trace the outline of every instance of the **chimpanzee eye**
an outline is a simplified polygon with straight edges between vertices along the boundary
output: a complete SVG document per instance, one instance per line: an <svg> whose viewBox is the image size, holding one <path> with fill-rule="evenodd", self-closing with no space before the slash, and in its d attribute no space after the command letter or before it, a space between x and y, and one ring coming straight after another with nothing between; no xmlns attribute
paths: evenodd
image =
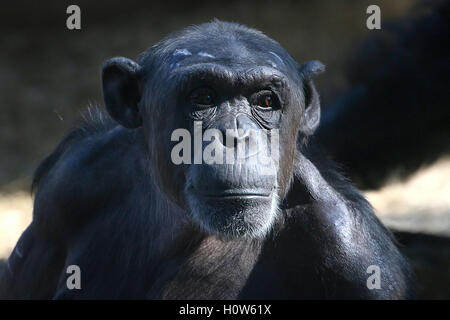
<svg viewBox="0 0 450 320"><path fill-rule="evenodd" d="M190 99L192 103L199 106L206 107L214 105L216 101L216 96L215 92L211 89L207 87L202 87L196 89L192 91L190 95Z"/></svg>
<svg viewBox="0 0 450 320"><path fill-rule="evenodd" d="M263 110L268 110L277 109L278 107L278 98L273 92L266 90L257 93L255 98L253 104Z"/></svg>
<svg viewBox="0 0 450 320"><path fill-rule="evenodd" d="M271 108L273 103L273 100L271 95L267 95L264 97L264 101L263 103L264 107Z"/></svg>

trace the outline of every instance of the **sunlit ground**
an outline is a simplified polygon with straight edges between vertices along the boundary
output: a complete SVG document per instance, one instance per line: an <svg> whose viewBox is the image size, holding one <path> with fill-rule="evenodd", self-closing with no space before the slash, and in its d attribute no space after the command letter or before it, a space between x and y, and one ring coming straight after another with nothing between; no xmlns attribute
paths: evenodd
<svg viewBox="0 0 450 320"><path fill-rule="evenodd" d="M377 214L385 224L396 229L437 234L450 236L450 158L445 158L438 161L432 165L417 172L406 180L401 182L394 180L379 191L367 192L366 196L376 210Z"/></svg>
<svg viewBox="0 0 450 320"><path fill-rule="evenodd" d="M450 236L450 158L445 158L432 165L417 172L405 181L400 182L394 179L381 190L365 193L376 210L377 214L385 224L396 229L423 232ZM0 194L0 258L7 257L21 234L31 221L32 203L31 194L22 191L8 194Z"/></svg>
<svg viewBox="0 0 450 320"><path fill-rule="evenodd" d="M10 194L0 194L0 258L7 257L21 234L31 221L32 205L32 201L30 193L24 192L23 191Z"/></svg>

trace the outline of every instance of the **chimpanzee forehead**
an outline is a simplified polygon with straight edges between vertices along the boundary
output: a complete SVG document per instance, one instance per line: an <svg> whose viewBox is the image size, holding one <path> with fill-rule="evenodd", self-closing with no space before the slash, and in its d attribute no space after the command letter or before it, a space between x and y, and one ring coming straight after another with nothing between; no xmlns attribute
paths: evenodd
<svg viewBox="0 0 450 320"><path fill-rule="evenodd" d="M285 70L287 62L278 48L272 45L265 46L262 44L258 46L240 41L227 42L211 41L212 42L192 43L179 43L171 50L169 50L167 60L170 68L172 69L183 66L200 63L216 63L228 66L233 66L235 65L253 67L254 66L269 66L281 70Z"/></svg>

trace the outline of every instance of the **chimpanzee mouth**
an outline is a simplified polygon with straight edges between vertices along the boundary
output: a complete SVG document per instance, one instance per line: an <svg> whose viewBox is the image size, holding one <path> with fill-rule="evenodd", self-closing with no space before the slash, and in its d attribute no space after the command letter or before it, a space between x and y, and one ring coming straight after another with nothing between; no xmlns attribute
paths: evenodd
<svg viewBox="0 0 450 320"><path fill-rule="evenodd" d="M215 199L220 199L218 200L227 199L238 199L243 198L248 199L267 198L271 197L272 193L265 190L243 189L228 189L230 190L225 190L218 192L213 191L203 192L193 191L196 195L202 198Z"/></svg>
<svg viewBox="0 0 450 320"><path fill-rule="evenodd" d="M229 168L229 171L218 167L205 166L200 170L193 170L191 175L187 177L184 193L189 214L193 222L201 227L206 233L218 236L224 239L244 237L249 238L263 237L269 230L277 214L278 202L279 202L276 184L276 175L264 176L257 179L252 178L255 171L245 168Z"/></svg>
<svg viewBox="0 0 450 320"><path fill-rule="evenodd" d="M189 192L188 199L191 217L199 225L209 234L214 234L225 239L242 237L249 238L254 238L263 236L267 233L275 218L277 212L276 208L278 203L277 196L273 193L237 190L233 189L226 192L205 194Z"/></svg>

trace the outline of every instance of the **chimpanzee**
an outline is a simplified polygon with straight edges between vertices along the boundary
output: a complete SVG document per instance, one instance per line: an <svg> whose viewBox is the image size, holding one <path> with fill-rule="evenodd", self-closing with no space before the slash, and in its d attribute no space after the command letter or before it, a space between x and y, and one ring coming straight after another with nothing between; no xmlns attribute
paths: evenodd
<svg viewBox="0 0 450 320"><path fill-rule="evenodd" d="M410 297L413 290L411 268L399 251L391 234L376 218L369 204L316 145L311 136L319 124L320 114L319 96L311 79L325 69L320 62L314 61L299 65L279 44L262 33L238 24L214 20L173 33L143 53L136 62L126 58L112 58L104 64L102 74L104 100L108 113L93 108L36 170L33 184L35 193L33 221L22 235L10 257L0 284L1 298L99 299L103 298L192 299L288 299L402 299ZM205 138L198 144L179 153L186 161L177 164L173 157L179 130L195 136L196 132L205 135L209 129L214 130L215 156L233 150L232 156L223 163L196 159L207 147ZM77 289L67 285L72 265L78 267L81 284ZM245 142L244 155L237 160L233 147ZM261 154L269 154L262 163L253 159ZM265 144L262 140L276 138L279 144Z"/></svg>

